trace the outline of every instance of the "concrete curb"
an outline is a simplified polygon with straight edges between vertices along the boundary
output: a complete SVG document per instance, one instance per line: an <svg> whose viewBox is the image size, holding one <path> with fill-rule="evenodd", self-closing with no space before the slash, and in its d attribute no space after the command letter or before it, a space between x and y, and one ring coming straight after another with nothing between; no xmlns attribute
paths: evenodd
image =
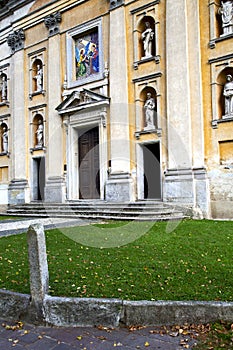
<svg viewBox="0 0 233 350"><path fill-rule="evenodd" d="M220 302L182 301L157 301L153 302L147 301L123 301L124 314L123 323L126 325L130 325L134 324L139 325L149 325L153 326L168 325L191 323L207 323L222 320L232 322L233 318L233 303L229 302Z"/></svg>
<svg viewBox="0 0 233 350"><path fill-rule="evenodd" d="M55 297L46 295L44 299L43 308L43 322L40 324L47 324L57 326L65 326L77 327L96 326L101 325L107 327L114 327L135 325L152 326L169 325L189 323L207 323L221 320L231 322L233 321L233 302L211 302L189 301L125 301L118 299L75 298ZM11 292L4 290L0 290L0 313L1 317L18 320L35 322L34 316L31 311L31 299L30 295Z"/></svg>
<svg viewBox="0 0 233 350"><path fill-rule="evenodd" d="M0 313L1 317L8 318L20 319L22 315L26 313L29 307L31 298L30 295L26 294L22 294L5 290L0 289Z"/></svg>

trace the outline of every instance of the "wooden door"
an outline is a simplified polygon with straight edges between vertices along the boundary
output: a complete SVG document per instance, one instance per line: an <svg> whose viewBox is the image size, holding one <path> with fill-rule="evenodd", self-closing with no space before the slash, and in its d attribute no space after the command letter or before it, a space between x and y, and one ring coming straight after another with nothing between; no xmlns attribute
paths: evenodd
<svg viewBox="0 0 233 350"><path fill-rule="evenodd" d="M79 137L79 195L81 199L98 199L100 196L100 189L99 166L99 131L98 127L94 127L96 128L82 131Z"/></svg>

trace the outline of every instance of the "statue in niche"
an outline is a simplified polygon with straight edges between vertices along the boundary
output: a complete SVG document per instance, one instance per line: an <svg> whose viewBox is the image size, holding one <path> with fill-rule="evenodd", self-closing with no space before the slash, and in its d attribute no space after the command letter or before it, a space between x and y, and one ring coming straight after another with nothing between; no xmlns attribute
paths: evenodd
<svg viewBox="0 0 233 350"><path fill-rule="evenodd" d="M155 108L156 104L155 103L155 99L153 98L151 93L147 93L147 98L144 105L145 115L145 125L144 130L148 130L155 129L154 120Z"/></svg>
<svg viewBox="0 0 233 350"><path fill-rule="evenodd" d="M38 127L36 131L36 135L37 141L36 147L39 148L43 147L44 130L43 124L41 120L39 120L38 123Z"/></svg>
<svg viewBox="0 0 233 350"><path fill-rule="evenodd" d="M2 102L6 101L7 99L7 80L5 75L2 75L2 79L1 96Z"/></svg>
<svg viewBox="0 0 233 350"><path fill-rule="evenodd" d="M42 91L43 87L43 70L41 66L39 65L37 65L37 73L34 77L34 78L36 81L36 92L38 92Z"/></svg>
<svg viewBox="0 0 233 350"><path fill-rule="evenodd" d="M2 139L3 151L4 153L8 153L8 132L6 127L2 127L4 128L1 130L3 130Z"/></svg>
<svg viewBox="0 0 233 350"><path fill-rule="evenodd" d="M154 33L153 30L152 30L149 22L145 22L145 29L142 33L142 37L144 53L144 57L142 58L147 58L152 56L152 42L154 37Z"/></svg>
<svg viewBox="0 0 233 350"><path fill-rule="evenodd" d="M219 14L221 15L222 21L223 36L229 34L233 33L233 2L230 0L224 1L226 2L221 1L221 6L219 9Z"/></svg>
<svg viewBox="0 0 233 350"><path fill-rule="evenodd" d="M233 80L232 75L228 74L227 76L226 74L226 81L227 81L225 85L224 84L223 94L225 98L225 115L233 115Z"/></svg>

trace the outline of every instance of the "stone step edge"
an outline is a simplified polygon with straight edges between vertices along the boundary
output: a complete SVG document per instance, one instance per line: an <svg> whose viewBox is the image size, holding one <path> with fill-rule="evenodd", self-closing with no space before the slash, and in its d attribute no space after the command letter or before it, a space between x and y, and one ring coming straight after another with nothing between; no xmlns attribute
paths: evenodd
<svg viewBox="0 0 233 350"><path fill-rule="evenodd" d="M176 216L178 215L170 216L172 215L160 216L144 216L140 214L140 215L136 217L134 216L114 216L108 215L110 216L104 215L100 215L96 216L92 215L64 215L56 214L58 215L52 214L54 215L38 214L31 215L27 214L14 214L14 216L19 217L27 217L50 218L74 218L72 219L78 218L83 219L81 218L88 219L93 219L114 220L127 220L132 221L130 220L141 221L159 221L180 220L188 218L190 217L183 215Z"/></svg>

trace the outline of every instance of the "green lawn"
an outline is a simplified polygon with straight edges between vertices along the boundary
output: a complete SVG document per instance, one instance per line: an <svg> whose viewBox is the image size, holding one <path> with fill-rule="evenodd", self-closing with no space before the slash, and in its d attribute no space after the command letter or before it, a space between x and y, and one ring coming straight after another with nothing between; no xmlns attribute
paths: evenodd
<svg viewBox="0 0 233 350"><path fill-rule="evenodd" d="M50 230L46 232L48 258L50 278L50 294L59 296L88 297L114 297L133 300L212 300L233 301L233 222L228 221L184 220L173 230L167 230L167 222L152 223L114 223L99 225L91 225L59 230ZM0 287L20 292L29 293L27 250L26 235L21 234L16 236L0 238Z"/></svg>
<svg viewBox="0 0 233 350"><path fill-rule="evenodd" d="M20 220L24 218L20 217L12 216L4 215L0 215L0 221L5 220L13 220L11 219L16 220Z"/></svg>

